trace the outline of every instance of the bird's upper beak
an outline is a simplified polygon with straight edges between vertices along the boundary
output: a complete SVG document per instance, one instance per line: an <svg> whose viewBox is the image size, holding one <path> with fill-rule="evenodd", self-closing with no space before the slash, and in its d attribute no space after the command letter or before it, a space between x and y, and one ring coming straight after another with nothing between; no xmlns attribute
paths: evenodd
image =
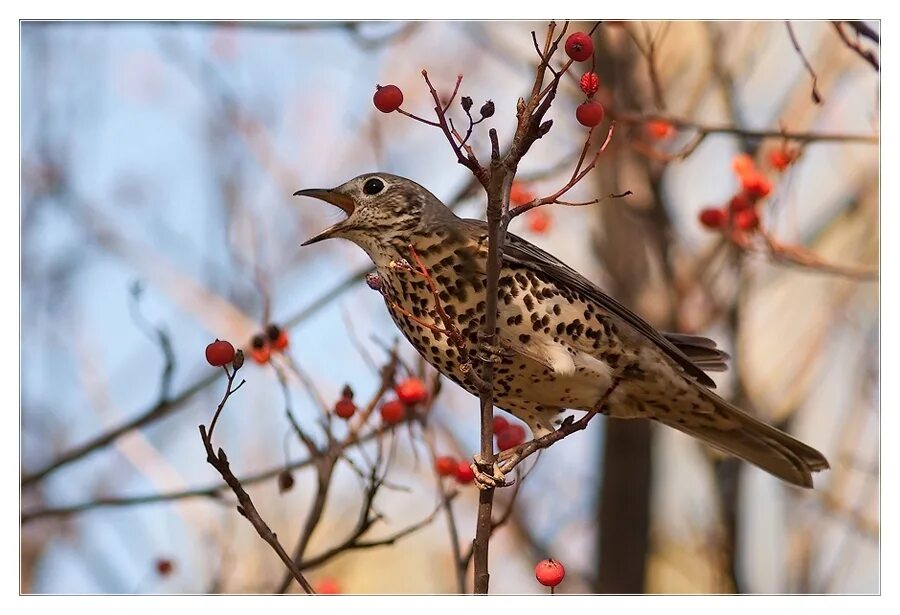
<svg viewBox="0 0 900 615"><path fill-rule="evenodd" d="M345 212L348 217L353 214L355 207L355 203L352 198L342 193L327 189L305 189L294 192L294 196L305 196L321 200L336 206ZM328 238L347 221L343 220L328 228L311 238L301 244L301 246L306 246L323 240Z"/></svg>

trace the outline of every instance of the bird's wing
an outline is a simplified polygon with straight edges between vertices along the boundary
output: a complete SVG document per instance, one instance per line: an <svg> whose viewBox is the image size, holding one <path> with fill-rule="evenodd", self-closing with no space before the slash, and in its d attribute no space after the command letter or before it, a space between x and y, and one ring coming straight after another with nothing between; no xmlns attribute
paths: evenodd
<svg viewBox="0 0 900 615"><path fill-rule="evenodd" d="M715 343L705 338L679 334L662 333L563 262L529 242L511 233L507 233L507 241L504 247L504 260L551 276L555 282L575 290L589 298L614 315L659 348L696 381L710 388L715 388L715 382L705 373L704 368L716 371L723 369L727 355L715 348ZM486 225L483 221L467 220L468 223L476 225L481 233L486 233Z"/></svg>

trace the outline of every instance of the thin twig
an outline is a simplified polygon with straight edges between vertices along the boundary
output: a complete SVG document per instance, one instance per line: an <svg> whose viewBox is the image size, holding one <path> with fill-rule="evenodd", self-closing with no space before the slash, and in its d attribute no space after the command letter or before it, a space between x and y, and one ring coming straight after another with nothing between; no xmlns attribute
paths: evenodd
<svg viewBox="0 0 900 615"><path fill-rule="evenodd" d="M785 23L794 49L796 50L812 80L812 85L811 96L814 103L818 105L822 103L823 100L818 90L817 85L818 78L813 68L803 52L797 39L790 21L786 21Z"/></svg>

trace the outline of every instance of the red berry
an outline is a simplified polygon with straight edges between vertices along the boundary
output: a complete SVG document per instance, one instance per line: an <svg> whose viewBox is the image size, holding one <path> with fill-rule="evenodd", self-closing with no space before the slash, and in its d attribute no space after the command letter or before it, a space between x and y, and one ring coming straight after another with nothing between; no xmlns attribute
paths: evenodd
<svg viewBox="0 0 900 615"><path fill-rule="evenodd" d="M157 573L161 576L167 576L171 574L174 569L174 565L172 560L167 558L158 558L154 565Z"/></svg>
<svg viewBox="0 0 900 615"><path fill-rule="evenodd" d="M782 171L788 167L796 158L796 152L783 147L781 148L770 151L768 156L770 165L777 170Z"/></svg>
<svg viewBox="0 0 900 615"><path fill-rule="evenodd" d="M235 349L229 341L217 340L207 346L205 351L206 359L210 365L217 367L223 366L233 361L235 357Z"/></svg>
<svg viewBox="0 0 900 615"><path fill-rule="evenodd" d="M546 559L539 562L535 568L535 576L539 583L545 586L554 587L561 583L565 576L565 569L561 562L551 559Z"/></svg>
<svg viewBox="0 0 900 615"><path fill-rule="evenodd" d="M760 221L757 212L753 209L737 212L734 218L735 224L739 229L746 231L751 231L757 229Z"/></svg>
<svg viewBox="0 0 900 615"><path fill-rule="evenodd" d="M465 484L472 482L475 478L475 474L470 465L463 461L459 461L455 470L455 477L458 483Z"/></svg>
<svg viewBox="0 0 900 615"><path fill-rule="evenodd" d="M517 206L526 204L534 200L535 196L522 182L514 181L510 190L510 201L512 204Z"/></svg>
<svg viewBox="0 0 900 615"><path fill-rule="evenodd" d="M752 198L761 198L765 197L771 192L772 186L768 179L756 170L741 177L743 190Z"/></svg>
<svg viewBox="0 0 900 615"><path fill-rule="evenodd" d="M376 86L376 91L373 98L374 104L378 110L384 113L389 113L397 110L403 104L403 95L401 90L395 85L391 84L386 86Z"/></svg>
<svg viewBox="0 0 900 615"><path fill-rule="evenodd" d="M435 465L437 473L441 476L451 476L456 475L458 463L452 456L440 456L436 458Z"/></svg>
<svg viewBox="0 0 900 615"><path fill-rule="evenodd" d="M551 218L549 213L543 209L538 208L527 212L528 222L528 227L532 232L541 234L546 232L550 226Z"/></svg>
<svg viewBox="0 0 900 615"><path fill-rule="evenodd" d="M314 588L317 594L328 595L336 595L342 593L340 586L337 581L331 578L326 578L319 581Z"/></svg>
<svg viewBox="0 0 900 615"><path fill-rule="evenodd" d="M351 398L347 397L342 397L336 402L334 411L337 416L343 419L349 419L356 413L357 408Z"/></svg>
<svg viewBox="0 0 900 615"><path fill-rule="evenodd" d="M701 211L699 215L699 221L705 227L713 229L722 227L724 225L726 218L725 212L723 210L716 208L706 208Z"/></svg>
<svg viewBox="0 0 900 615"><path fill-rule="evenodd" d="M507 450L518 446L525 442L526 434L524 427L516 423L508 425L508 428L501 432L497 437L497 445L500 450Z"/></svg>
<svg viewBox="0 0 900 615"><path fill-rule="evenodd" d="M271 324L267 327L266 334L272 349L278 351L282 351L287 347L289 342L287 333L276 325Z"/></svg>
<svg viewBox="0 0 900 615"><path fill-rule="evenodd" d="M257 349L251 350L251 357L259 364L266 364L269 360L271 356L271 349L267 346Z"/></svg>
<svg viewBox="0 0 900 615"><path fill-rule="evenodd" d="M576 118L579 123L587 127L593 127L601 123L604 117L604 108L599 102L593 101L586 101L577 107L576 112Z"/></svg>
<svg viewBox="0 0 900 615"><path fill-rule="evenodd" d="M747 154L739 154L732 160L732 168L737 175L742 178L747 175L756 171L756 166L754 160Z"/></svg>
<svg viewBox="0 0 900 615"><path fill-rule="evenodd" d="M428 396L427 388L420 378L412 377L405 380L395 387L395 391L400 400L404 403L410 405L416 404L425 401Z"/></svg>
<svg viewBox="0 0 900 615"><path fill-rule="evenodd" d="M383 422L387 424L394 424L402 421L406 414L406 407L404 403L399 400L392 400L382 404L380 411Z"/></svg>
<svg viewBox="0 0 900 615"><path fill-rule="evenodd" d="M669 122L662 120L651 120L646 125L646 132L653 138L659 140L665 139L670 137L674 134L675 130L674 126Z"/></svg>
<svg viewBox="0 0 900 615"><path fill-rule="evenodd" d="M599 76L594 72L585 72L580 79L580 86L582 91L589 97L593 96L599 88Z"/></svg>
<svg viewBox="0 0 900 615"><path fill-rule="evenodd" d="M753 208L754 203L750 196L744 192L740 192L731 198L728 204L728 208L731 213L735 213Z"/></svg>
<svg viewBox="0 0 900 615"><path fill-rule="evenodd" d="M568 37L565 43L565 51L570 58L576 61L583 61L592 57L593 53L593 42L590 36L583 32L575 32Z"/></svg>
<svg viewBox="0 0 900 615"><path fill-rule="evenodd" d="M502 433L508 429L510 425L506 419L501 416L493 416L493 431L496 436Z"/></svg>

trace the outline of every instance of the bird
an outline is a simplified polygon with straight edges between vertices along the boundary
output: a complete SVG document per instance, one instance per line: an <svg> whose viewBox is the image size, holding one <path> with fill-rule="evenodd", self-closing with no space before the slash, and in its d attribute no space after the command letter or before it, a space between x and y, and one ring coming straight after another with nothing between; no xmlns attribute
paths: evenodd
<svg viewBox="0 0 900 615"><path fill-rule="evenodd" d="M569 415L593 410L602 400L602 414L613 419L647 419L681 431L729 455L742 459L790 484L806 488L813 487L812 473L830 468L822 453L755 417L716 394L710 372L725 371L729 356L706 337L660 331L562 261L513 233L506 232L498 283L497 344L489 350L494 361L493 404L528 424L534 439L553 433ZM479 384L471 373L486 350L479 344L486 311L488 229L485 221L461 218L424 187L408 178L376 171L360 175L333 189L299 189L294 196L315 198L340 208L347 216L301 244L305 247L333 237L349 240L364 250L375 266L378 286L394 324L429 364L473 395L479 395Z"/></svg>

